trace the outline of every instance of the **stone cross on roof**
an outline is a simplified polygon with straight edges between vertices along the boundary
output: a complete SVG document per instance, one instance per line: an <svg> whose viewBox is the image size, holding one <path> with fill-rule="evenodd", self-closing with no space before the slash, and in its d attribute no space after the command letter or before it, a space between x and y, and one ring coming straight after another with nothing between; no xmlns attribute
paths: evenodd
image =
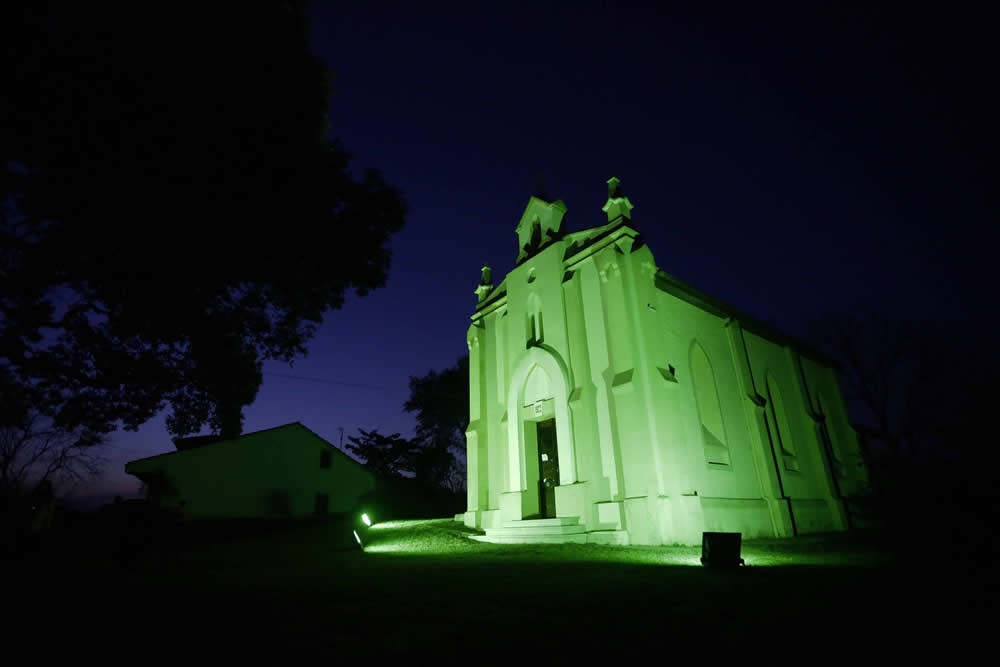
<svg viewBox="0 0 1000 667"><path fill-rule="evenodd" d="M481 280L475 291L480 303L486 298L493 288L491 281L491 269L488 263L481 268Z"/></svg>
<svg viewBox="0 0 1000 667"><path fill-rule="evenodd" d="M630 211L634 207L622 191L620 179L614 176L607 180L608 186L608 200L601 209L607 213L608 221L611 222L619 218L630 220Z"/></svg>

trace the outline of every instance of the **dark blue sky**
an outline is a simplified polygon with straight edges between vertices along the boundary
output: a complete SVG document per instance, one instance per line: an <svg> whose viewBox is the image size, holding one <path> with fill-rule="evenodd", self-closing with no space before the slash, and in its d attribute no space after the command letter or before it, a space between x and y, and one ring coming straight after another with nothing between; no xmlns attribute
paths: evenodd
<svg viewBox="0 0 1000 667"><path fill-rule="evenodd" d="M995 59L981 18L950 7L852 10L798 2L776 9L751 3L709 4L678 10L595 4L589 10L485 3L433 4L367 2L317 5L310 11L312 47L336 74L330 109L331 134L342 140L358 168L374 166L403 191L410 208L406 228L393 239L394 262L387 287L329 314L305 358L293 365L269 364L257 401L245 411L247 432L298 420L333 442L362 428L411 434L414 418L402 411L409 377L451 365L462 354L481 264L490 262L497 282L513 265L517 250L514 229L540 177L546 193L567 203L570 231L604 223L605 179L616 174L634 205L633 222L645 235L660 268L697 288L795 334L808 314L880 310L909 318L949 320L958 331L977 324L972 310L993 302L991 260L998 206L991 167L996 145ZM160 417L135 433L115 433L100 491L132 492L138 484L122 472L124 461L173 449Z"/></svg>

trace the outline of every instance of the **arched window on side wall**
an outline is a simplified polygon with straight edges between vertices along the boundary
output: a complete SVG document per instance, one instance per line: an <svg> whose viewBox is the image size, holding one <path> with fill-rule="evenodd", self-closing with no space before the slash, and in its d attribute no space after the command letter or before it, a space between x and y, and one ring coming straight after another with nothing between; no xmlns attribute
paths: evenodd
<svg viewBox="0 0 1000 667"><path fill-rule="evenodd" d="M783 461L785 469L791 471L800 471L799 463L796 449L782 396L772 372L768 371L766 381L768 396L769 414L775 440L776 452Z"/></svg>
<svg viewBox="0 0 1000 667"><path fill-rule="evenodd" d="M846 462L838 444L834 439L830 423L831 419L827 406L833 406L826 398L824 394L818 393L816 397L818 411L823 417L821 424L821 430L824 440L824 444L832 461L834 470L837 477L847 477L846 466Z"/></svg>
<svg viewBox="0 0 1000 667"><path fill-rule="evenodd" d="M712 368L707 355L699 343L693 342L690 353L690 361L691 375L704 445L706 463L730 465L730 457L717 388Z"/></svg>

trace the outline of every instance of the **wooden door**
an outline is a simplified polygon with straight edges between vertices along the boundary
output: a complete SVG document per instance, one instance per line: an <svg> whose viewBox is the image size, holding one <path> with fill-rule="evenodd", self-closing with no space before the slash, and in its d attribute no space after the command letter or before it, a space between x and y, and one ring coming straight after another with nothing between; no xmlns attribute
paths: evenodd
<svg viewBox="0 0 1000 667"><path fill-rule="evenodd" d="M556 517L555 496L555 488L559 483L559 470L555 420L551 419L537 423L537 439L539 462L539 514L545 518Z"/></svg>

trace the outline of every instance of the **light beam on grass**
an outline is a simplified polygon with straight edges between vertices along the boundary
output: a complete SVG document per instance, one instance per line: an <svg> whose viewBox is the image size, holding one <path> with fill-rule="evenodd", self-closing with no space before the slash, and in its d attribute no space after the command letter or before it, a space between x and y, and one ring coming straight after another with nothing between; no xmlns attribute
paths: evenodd
<svg viewBox="0 0 1000 667"><path fill-rule="evenodd" d="M450 556L461 558L468 555L496 553L531 560L565 560L573 562L613 562L643 566L678 567L704 569L700 561L701 549L696 546L610 546L591 544L550 545L542 544L490 544L470 540L462 530L451 528L455 523L442 519L425 520L397 520L376 523L366 531L364 549L367 554L380 554L393 557ZM822 550L804 551L802 541L771 543L765 540L760 543L743 544L742 553L747 565L759 568L811 565L828 567L849 566L854 567L863 563L853 554Z"/></svg>

